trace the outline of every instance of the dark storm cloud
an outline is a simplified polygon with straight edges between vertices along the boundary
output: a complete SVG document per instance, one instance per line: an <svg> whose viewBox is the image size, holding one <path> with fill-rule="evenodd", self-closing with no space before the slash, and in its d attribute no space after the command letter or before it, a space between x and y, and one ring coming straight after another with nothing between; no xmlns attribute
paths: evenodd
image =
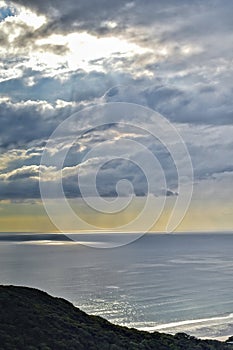
<svg viewBox="0 0 233 350"><path fill-rule="evenodd" d="M23 179L20 181L10 181L6 182L0 181L0 200L6 200L4 199L14 200L18 200L33 199L40 198L40 194L39 185L38 181L34 180Z"/></svg>
<svg viewBox="0 0 233 350"><path fill-rule="evenodd" d="M20 4L28 7L37 11L38 13L46 15L50 20L48 26L43 28L44 32L50 31L60 27L64 30L67 28L87 28L91 29L91 25L93 29L101 28L101 22L105 20L110 20L116 17L119 12L121 12L121 9L125 7L126 2L124 0L114 1L102 0L98 1L94 0L82 1L78 1L72 0L65 3L58 0L46 1L23 1L15 1L16 4Z"/></svg>
<svg viewBox="0 0 233 350"><path fill-rule="evenodd" d="M0 100L0 118L1 122L0 135L0 146L2 149L16 146L22 146L34 140L47 139L61 121L70 116L73 112L83 108L88 104L91 104L105 93L106 89L114 84L114 76L108 76L103 73L92 71L89 75L82 71L75 73L67 80L62 80L51 78L44 78L41 73L29 69L25 69L23 78L8 80L1 83L0 85L6 99ZM24 83L29 77L34 77L36 82L33 86L28 86ZM59 100L67 102L75 102L74 106L68 104L61 108L59 105Z"/></svg>
<svg viewBox="0 0 233 350"><path fill-rule="evenodd" d="M153 24L157 21L166 22L175 17L182 18L184 11L189 14L191 14L204 9L206 7L197 0L191 3L186 0L169 0L164 3L162 2L150 0L148 1L127 1L121 0L117 1L109 0L90 0L78 2L74 0L70 0L64 3L59 0L41 1L39 2L35 0L31 1L16 0L14 4L20 4L35 10L39 13L47 16L51 19L57 19L57 23L59 22L60 28L73 27L93 30L100 30L100 32L104 33L104 22L106 22L118 20L123 23L125 27L133 25L147 26ZM208 2L208 7L213 7L209 2ZM55 26L55 22L51 22Z"/></svg>
<svg viewBox="0 0 233 350"><path fill-rule="evenodd" d="M206 84L194 84L190 89L179 88L173 85L166 85L156 84L146 88L145 84L136 83L135 86L120 86L110 89L105 95L105 102L118 102L122 101L136 103L144 105L154 110L159 112L171 121L177 123L203 124L212 125L218 125L233 124L233 102L231 97L232 91L218 85L217 87Z"/></svg>
<svg viewBox="0 0 233 350"><path fill-rule="evenodd" d="M84 179L84 186L89 195L93 195L90 186L89 180L95 177L96 168L100 161L103 165L97 175L97 180L96 184L99 195L107 197L117 196L117 183L123 179L130 182L136 196L142 196L148 194L148 189L146 176L140 168L133 161L121 159L113 160L109 156L112 147L118 147L117 138L128 138L129 129L125 130L120 126L110 124L94 131L90 131L79 137L76 144L71 147L64 163L63 178L64 191L67 197L72 198L81 196L78 180L78 175ZM2 198L20 199L25 190L25 198L39 198L38 186L40 166L40 158L43 151L44 142L34 142L28 143L27 149L13 149L5 152L5 157L1 160L7 163L0 173L0 187L2 190ZM166 171L166 177L169 187L177 187L174 173L175 169L171 167L172 161L163 148L154 140L149 140L136 129L134 127L131 131L131 139L143 144L153 151ZM90 158L87 163L84 158L92 148L105 141L109 142L108 152L100 158ZM55 167L48 170L48 175L46 181L52 190L60 174ZM160 177L153 173L155 184L153 187L153 194L158 195L163 195L167 193L161 186ZM119 194L126 197L129 193L128 188L121 186ZM130 158L129 151L123 147L122 152L123 157ZM146 158L144 155L134 155L134 150L131 148L132 157L138 159ZM51 155L51 166L53 163L53 159L54 155ZM57 195L52 193L53 196Z"/></svg>
<svg viewBox="0 0 233 350"><path fill-rule="evenodd" d="M0 143L0 148L9 148L15 145L20 147L26 143L31 142L32 140L44 138L48 137L52 132L56 124L55 120L51 116L51 112L44 113L42 118L41 113L36 105L32 106L23 106L17 109L5 103L1 103L1 109L0 116L1 120ZM46 114L50 115L50 117L45 118Z"/></svg>

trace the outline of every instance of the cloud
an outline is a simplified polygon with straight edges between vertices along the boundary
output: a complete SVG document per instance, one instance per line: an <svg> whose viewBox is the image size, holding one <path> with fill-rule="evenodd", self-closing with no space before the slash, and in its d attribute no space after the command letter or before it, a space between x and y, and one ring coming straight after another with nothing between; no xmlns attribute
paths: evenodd
<svg viewBox="0 0 233 350"><path fill-rule="evenodd" d="M15 15L6 17L4 21L0 23L1 29L1 44L0 52L1 56L0 75L1 81L5 81L15 78L23 78L24 74L25 66L29 69L40 72L46 77L62 76L69 75L80 69L89 72L93 70L102 71L108 66L99 63L100 60L106 60L115 57L116 63L123 68L123 61L125 57L128 58L146 53L148 49L139 46L135 43L129 41L125 38L116 36L100 36L96 33L92 34L90 30L83 29L79 28L72 22L71 18L82 9L74 7L70 14L68 22L69 30L65 29L66 15L59 14L59 6L53 11L46 11L46 13L35 13L33 9L21 5L17 2L14 7ZM51 17L49 14L57 12L57 15ZM77 47L82 48L77 51ZM112 23L108 21L105 23ZM11 68L10 70L4 68Z"/></svg>
<svg viewBox="0 0 233 350"><path fill-rule="evenodd" d="M169 85L157 84L149 86L140 84L139 86L120 86L112 88L105 94L104 98L106 102L120 102L120 101L136 103L144 105L154 110L159 112L173 122L177 123L181 123L217 125L232 124L233 120L232 117L233 103L231 97L231 90L227 89L224 87L199 83L192 86L192 89L179 88L174 85Z"/></svg>
<svg viewBox="0 0 233 350"><path fill-rule="evenodd" d="M51 150L49 161L50 167L39 167L40 161L43 150L43 143L32 142L30 147L21 150L15 149L6 151L1 158L2 166L0 177L3 198L20 198L24 190L26 198L39 198L38 184L39 178L39 172L42 170L44 175L42 179L50 187L51 192L59 179L60 171L54 166L57 153L64 148L68 147L69 151L64 164L62 175L65 194L69 197L74 198L81 195L79 186L81 180L82 188L86 194L91 196L95 194L90 185L97 174L96 181L97 192L102 196L116 196L118 189L121 196L125 196L129 194L131 190L128 186L123 186L117 187L118 182L122 180L126 180L131 183L136 196L146 195L148 191L147 177L153 178L154 182L149 191L155 195L164 195L165 191L159 175L151 168L150 173L144 174L144 169L142 165L147 162L146 155L138 153L127 144L128 139L134 140L139 143L143 143L149 148L154 149L155 157L158 157L168 171L167 176L168 186L172 188L177 186L174 174L175 169L170 169L172 164L164 148L160 146L155 140L149 140L144 134L141 129L119 126L110 124L95 130L90 130L86 133L78 137L73 145L65 140L56 140L58 141ZM93 155L88 153L97 147L97 152ZM120 156L113 155L116 148ZM140 163L139 167L135 161ZM25 191L25 189L28 183L28 187Z"/></svg>
<svg viewBox="0 0 233 350"><path fill-rule="evenodd" d="M137 196L147 195L148 191L147 180L142 170L133 163L135 159L146 166L146 159L144 154L138 154L132 147L128 147L124 140L130 139L142 144L154 154L163 168L167 183L167 189L164 188L158 173L158 177L152 167L150 176L154 178L152 193L156 195L177 195L177 172L171 157L164 146L143 131L143 123L146 128L146 119L141 114L140 128L127 125L107 124L94 130L88 130L91 126L91 119L82 119L77 125L77 130L88 129L86 133L79 135L73 145L65 140L59 140L58 144L54 143L54 152L50 156L50 162L52 167L57 152L65 147L70 148L65 161L63 171L63 181L65 193L69 197L81 196L78 181L78 176L83 178L84 187L89 195L93 195L90 189L90 184L96 173L96 169L102 164L97 175L97 190L101 196L117 196L117 183L123 179L128 180L132 184L134 191ZM31 101L14 103L6 97L1 101L18 113L22 109L25 115L25 111L29 111L26 128L28 129L31 118L37 110L42 114L38 114L39 118L43 118L46 128L41 130L37 128L36 132L37 138L27 139L27 134L23 132L18 140L21 145L21 149L6 149L1 159L2 168L0 178L2 182L2 198L18 198L24 195L28 198L39 198L38 179L39 164L45 143L45 136L48 132L48 120L54 121L54 111L62 110L73 104L66 101L57 101L53 104L43 101ZM231 155L232 145L231 137L232 131L229 126L201 126L197 124L195 127L187 124L179 124L179 130L187 143L193 162L195 174L195 181L199 182L230 170L230 166L226 165ZM59 177L59 172L53 167L47 170L47 183L53 188ZM118 99L119 95L123 96L126 89L118 86L106 93L104 99ZM162 96L180 96L175 91L158 88L160 96L159 101L162 101ZM99 150L97 155L86 159L88 152L102 144L103 146ZM139 95L141 102L147 103L148 95L144 92ZM113 154L116 148L123 159L114 160ZM120 190L120 195L128 195L129 188L125 187ZM219 139L224 139L224 143L216 144L216 137L217 133ZM136 98L135 89L131 89L131 98ZM12 146L14 135L8 134L7 138L12 137ZM126 114L124 121L129 122ZM27 148L22 147L26 142Z"/></svg>
<svg viewBox="0 0 233 350"><path fill-rule="evenodd" d="M37 140L40 142L47 139L48 137L63 119L70 115L74 109L81 108L83 104L79 105L73 102L58 99L52 103L44 100L22 100L15 102L10 99L8 95L4 97L0 98L0 115L1 119L0 140L0 148L4 149L9 148L13 148L16 146L20 147L33 141Z"/></svg>
<svg viewBox="0 0 233 350"><path fill-rule="evenodd" d="M233 103L232 98L232 17L233 5L229 0L210 2L180 0L156 1L109 1L105 0L67 1L65 5L60 0L40 1L19 1L9 4L4 1L0 15L0 51L1 55L0 62L0 146L2 151L0 168L1 198L39 198L38 169L45 142L57 126L72 113L95 104L117 102L137 103L160 112L178 128L187 144L192 158L197 186L208 181L220 188L225 181L226 172L231 178L232 140ZM146 145L157 157L166 173L167 189L162 188L161 183L155 181L154 194L176 195L177 173L170 156L164 147L134 128L126 130L111 124L106 116L107 127L86 133L78 138L67 155L63 172L65 191L69 197L80 196L76 173L86 176L86 188L94 175L96 167L101 160L104 164L97 177L99 194L107 196L116 195L116 183L123 178L132 182L136 195L144 195L148 191L144 175L138 167L127 160L112 160L103 152L87 161L82 160L89 151L101 142L109 141L107 148L109 152L115 147L132 158L137 156L133 150L118 144L119 140L130 138ZM77 125L77 132L92 126L92 117L90 116ZM51 186L57 179L56 169L52 168L48 172L48 181ZM131 115L126 114L124 121L136 122ZM52 167L57 149L50 155ZM142 117L140 126L146 126L147 120ZM59 148L71 146L62 141ZM130 190L125 186L122 192Z"/></svg>
<svg viewBox="0 0 233 350"><path fill-rule="evenodd" d="M7 181L11 181L25 179L29 179L27 178L33 179L37 179L38 181L39 171L39 166L33 165L29 166L24 166L20 168L16 169L13 170L7 173L4 173L0 175L0 180Z"/></svg>

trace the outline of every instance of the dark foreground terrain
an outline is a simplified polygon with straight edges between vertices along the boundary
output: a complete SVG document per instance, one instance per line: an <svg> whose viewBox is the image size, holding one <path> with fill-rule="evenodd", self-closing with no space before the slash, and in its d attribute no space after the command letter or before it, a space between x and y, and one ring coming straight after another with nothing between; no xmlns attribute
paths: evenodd
<svg viewBox="0 0 233 350"><path fill-rule="evenodd" d="M209 340L199 340L184 334L178 334L174 336L158 333L149 333L114 325L99 317L94 316L90 316L76 308L66 300L52 297L44 292L34 289L24 287L6 286L0 286L0 350L33 350L37 349L44 350L58 350L63 349L72 350L76 349L83 350L95 349L104 350L118 350L135 349L147 350L151 349L160 350L176 350L181 349L185 350L218 349L233 349L233 345Z"/></svg>

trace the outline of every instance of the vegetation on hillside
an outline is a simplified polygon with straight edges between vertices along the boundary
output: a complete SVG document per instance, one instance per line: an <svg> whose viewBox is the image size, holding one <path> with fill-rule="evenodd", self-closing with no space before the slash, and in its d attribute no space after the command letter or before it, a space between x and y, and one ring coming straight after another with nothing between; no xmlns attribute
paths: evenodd
<svg viewBox="0 0 233 350"><path fill-rule="evenodd" d="M0 350L7 350L105 350L148 350L152 349L157 350L222 350L233 349L233 345L211 340L199 340L185 334L178 334L173 336L156 332L154 333L149 333L114 325L100 317L94 316L90 316L75 307L69 302L60 298L55 298L41 291L32 288L9 286L0 286Z"/></svg>

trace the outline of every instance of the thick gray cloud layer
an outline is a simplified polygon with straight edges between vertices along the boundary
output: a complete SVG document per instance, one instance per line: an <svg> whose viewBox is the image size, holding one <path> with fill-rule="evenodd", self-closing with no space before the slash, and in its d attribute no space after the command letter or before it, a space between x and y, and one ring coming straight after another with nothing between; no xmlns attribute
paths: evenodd
<svg viewBox="0 0 233 350"><path fill-rule="evenodd" d="M221 175L225 178L226 173L231 177L233 166L231 161L232 157L233 101L232 97L233 53L232 49L233 39L233 4L230 0L198 1L177 0L159 1L119 1L95 0L79 1L69 0L64 3L59 0L45 1L19 1L4 4L4 9L11 8L11 20L6 16L1 20L0 97L0 147L2 152L0 174L1 199L10 198L32 198L39 197L38 179L40 159L46 140L60 123L73 112L96 103L111 102L126 102L137 103L158 111L177 126L187 144L194 164L195 180L199 181L217 178L216 185L221 186ZM87 135L79 140L77 149L69 151L65 166L67 167L64 178L67 196L80 196L75 173L82 170L87 176L91 176L96 160L91 161L87 164L82 164L82 157L99 142L110 139L114 135L113 143L117 147L117 138L123 138L127 136L126 132L109 125L108 129ZM124 161L111 162L106 158L107 165L102 169L97 180L99 193L108 196L116 194L116 182L123 178L131 181L137 195L144 195L147 191L147 185L142 173L133 165ZM174 165L166 151L160 144L147 138L146 144L157 156L165 170L168 186L167 195L176 193L177 175ZM85 64L75 56L70 60L69 34L85 33L91 36L90 43L85 47L87 60ZM26 9L46 18L35 27L25 19L21 19L20 14ZM119 41L108 55L99 39L115 37ZM139 135L133 130L129 131L132 138L140 142L145 142L145 135ZM120 42L127 43L125 52L117 47ZM52 169L51 175L54 182L56 178L56 170ZM77 38L77 53L82 50ZM52 39L52 35L60 35L60 40ZM93 60L89 51L94 51ZM160 188L161 193L167 190Z"/></svg>

